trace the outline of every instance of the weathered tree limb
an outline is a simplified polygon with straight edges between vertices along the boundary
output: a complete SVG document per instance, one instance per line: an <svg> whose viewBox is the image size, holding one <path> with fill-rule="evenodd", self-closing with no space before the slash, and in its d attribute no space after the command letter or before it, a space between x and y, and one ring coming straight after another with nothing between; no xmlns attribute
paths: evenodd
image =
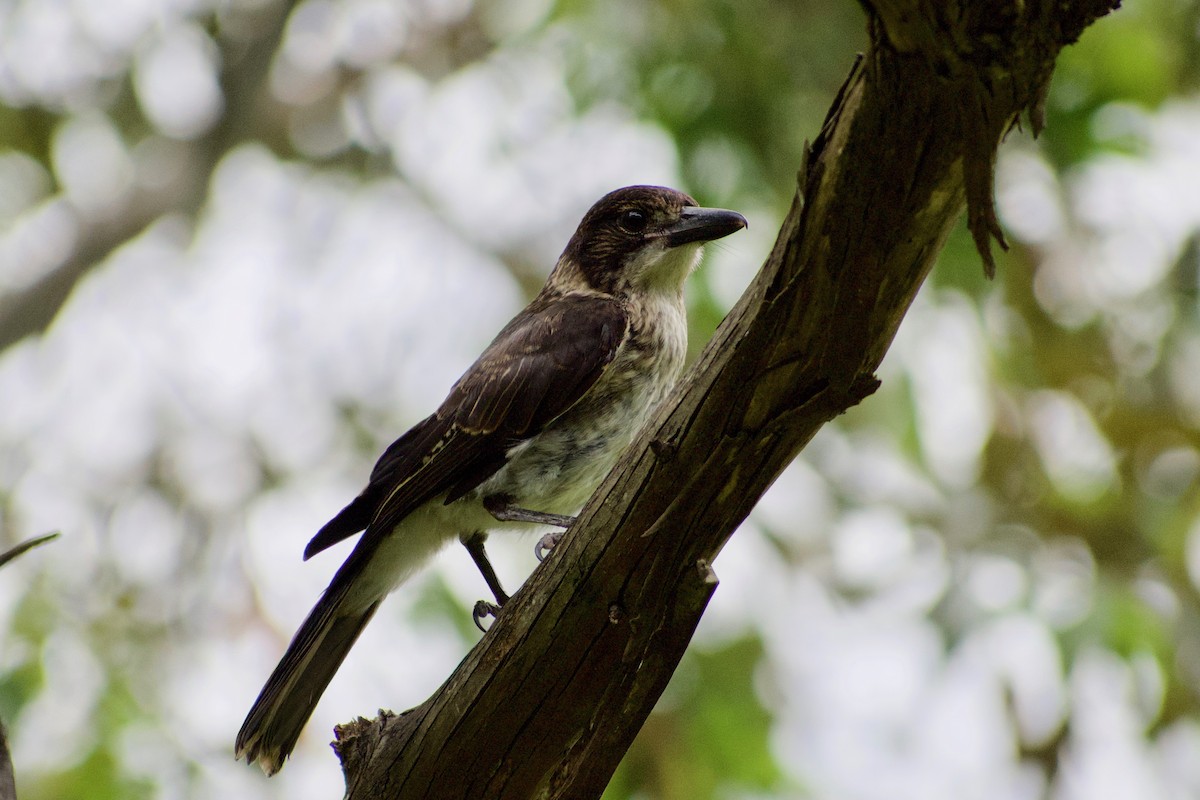
<svg viewBox="0 0 1200 800"><path fill-rule="evenodd" d="M515 597L494 626L437 693L415 710L340 727L338 734L349 798L598 798L681 657L717 582L708 565L769 485L824 423L874 391L873 373L963 206L986 265L989 236L1000 237L992 202L992 167L998 142L1024 109L1036 111L1058 53L1118 0L865 0L873 45L849 76L800 175L802 186L768 260L678 391L588 504L575 528Z"/></svg>

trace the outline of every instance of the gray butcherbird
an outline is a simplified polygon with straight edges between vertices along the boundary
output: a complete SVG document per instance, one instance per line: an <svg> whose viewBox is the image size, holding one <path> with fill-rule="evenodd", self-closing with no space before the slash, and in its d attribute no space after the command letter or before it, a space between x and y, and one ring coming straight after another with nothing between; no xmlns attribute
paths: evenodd
<svg viewBox="0 0 1200 800"><path fill-rule="evenodd" d="M304 559L362 530L366 530L300 628L251 709L236 739L236 754L272 775L282 767L320 696L384 597L456 536L465 544L501 606L507 599L483 551L485 531L498 526L539 522L565 525L588 498L677 379L684 361L687 325L682 286L700 259L701 245L746 227L745 218L730 210L699 208L689 195L664 187L632 186L609 193L588 210L538 296L509 323L453 387L441 407L394 442L379 459L363 492L317 533L305 550Z"/></svg>

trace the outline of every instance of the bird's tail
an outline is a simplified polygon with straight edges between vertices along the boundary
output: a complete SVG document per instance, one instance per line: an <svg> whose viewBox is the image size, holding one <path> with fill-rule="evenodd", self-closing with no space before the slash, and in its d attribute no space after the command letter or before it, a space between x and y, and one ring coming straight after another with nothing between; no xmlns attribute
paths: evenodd
<svg viewBox="0 0 1200 800"><path fill-rule="evenodd" d="M318 602L295 635L282 659L265 684L242 726L236 740L236 757L251 763L257 761L265 773L271 775L278 771L291 752L303 728L322 694L358 637L378 608L381 597L365 608L347 608L345 589L339 591L332 585Z"/></svg>

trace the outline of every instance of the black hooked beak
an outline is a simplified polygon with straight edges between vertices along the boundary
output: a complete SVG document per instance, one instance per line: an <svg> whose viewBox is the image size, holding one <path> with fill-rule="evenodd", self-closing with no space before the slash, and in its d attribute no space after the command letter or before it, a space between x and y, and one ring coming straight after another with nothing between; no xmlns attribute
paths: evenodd
<svg viewBox="0 0 1200 800"><path fill-rule="evenodd" d="M722 209L687 206L682 209L679 220L664 229L667 247L674 247L695 242L706 242L724 237L748 226L746 219L740 214L734 211Z"/></svg>

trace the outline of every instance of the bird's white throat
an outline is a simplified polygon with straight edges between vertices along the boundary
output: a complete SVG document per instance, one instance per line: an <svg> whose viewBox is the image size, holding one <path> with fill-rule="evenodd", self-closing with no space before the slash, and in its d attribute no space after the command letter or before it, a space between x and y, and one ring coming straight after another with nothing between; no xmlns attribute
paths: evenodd
<svg viewBox="0 0 1200 800"><path fill-rule="evenodd" d="M664 239L642 248L634 257L629 270L632 284L636 287L656 291L680 292L688 276L698 266L702 253L702 242L690 243L674 247L667 247Z"/></svg>

